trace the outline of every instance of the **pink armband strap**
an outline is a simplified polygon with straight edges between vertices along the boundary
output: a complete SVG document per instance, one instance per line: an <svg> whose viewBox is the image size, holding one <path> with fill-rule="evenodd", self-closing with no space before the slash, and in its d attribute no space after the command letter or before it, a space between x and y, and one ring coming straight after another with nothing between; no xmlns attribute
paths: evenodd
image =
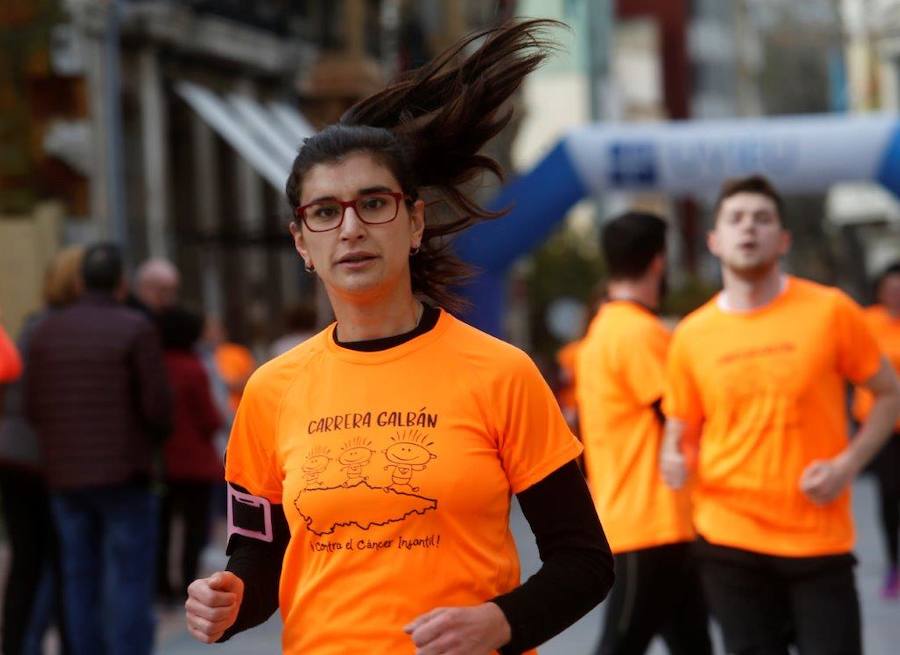
<svg viewBox="0 0 900 655"><path fill-rule="evenodd" d="M239 535L266 542L273 542L273 535L271 505L270 501L264 498L239 491L228 483L227 525L227 541L234 535Z"/></svg>

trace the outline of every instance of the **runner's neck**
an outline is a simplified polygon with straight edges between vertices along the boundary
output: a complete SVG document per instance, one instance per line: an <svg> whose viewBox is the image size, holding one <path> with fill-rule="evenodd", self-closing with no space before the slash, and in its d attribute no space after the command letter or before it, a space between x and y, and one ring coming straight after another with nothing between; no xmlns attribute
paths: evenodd
<svg viewBox="0 0 900 655"><path fill-rule="evenodd" d="M775 266L770 272L761 278L751 279L742 278L726 270L723 273L724 287L717 299L717 304L722 311L733 313L741 313L750 312L765 307L785 292L788 285L788 276L783 273L779 267Z"/></svg>

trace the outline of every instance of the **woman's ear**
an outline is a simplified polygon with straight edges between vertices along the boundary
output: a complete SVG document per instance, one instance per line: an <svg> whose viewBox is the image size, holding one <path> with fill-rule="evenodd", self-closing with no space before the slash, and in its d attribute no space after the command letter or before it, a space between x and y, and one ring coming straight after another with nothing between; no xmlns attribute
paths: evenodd
<svg viewBox="0 0 900 655"><path fill-rule="evenodd" d="M417 199L413 204L410 210L410 217L412 228L411 248L415 249L421 246L423 236L425 227L425 202L421 199Z"/></svg>
<svg viewBox="0 0 900 655"><path fill-rule="evenodd" d="M314 264L309 257L309 253L305 246L305 242L302 230L302 226L296 221L292 221L289 227L294 243L295 249L304 261L307 269L311 269L314 265Z"/></svg>

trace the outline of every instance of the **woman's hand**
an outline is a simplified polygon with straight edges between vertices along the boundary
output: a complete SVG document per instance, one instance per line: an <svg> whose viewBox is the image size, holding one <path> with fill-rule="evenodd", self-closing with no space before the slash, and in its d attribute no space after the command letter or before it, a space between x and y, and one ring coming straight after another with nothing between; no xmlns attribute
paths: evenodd
<svg viewBox="0 0 900 655"><path fill-rule="evenodd" d="M410 635L417 648L416 655L484 655L492 653L511 640L511 629L503 612L496 604L488 602L480 605L468 607L448 607L436 608L418 617L404 627L404 631Z"/></svg>
<svg viewBox="0 0 900 655"><path fill-rule="evenodd" d="M188 630L195 639L204 643L212 643L218 640L222 635L236 620L243 596L244 584L240 578L228 571L220 571L207 578L195 580L188 588L188 598L185 604L186 612L186 622Z"/></svg>

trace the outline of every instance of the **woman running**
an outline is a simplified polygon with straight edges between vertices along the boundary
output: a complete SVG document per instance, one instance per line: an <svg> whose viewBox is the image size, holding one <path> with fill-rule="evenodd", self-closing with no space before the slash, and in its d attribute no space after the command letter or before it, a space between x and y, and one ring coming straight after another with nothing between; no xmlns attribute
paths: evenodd
<svg viewBox="0 0 900 655"><path fill-rule="evenodd" d="M527 74L541 63L551 46L542 32L555 23L535 20L505 25L467 38L418 71L352 107L338 122L303 142L285 189L295 217L290 229L299 255L325 286L337 323L259 369L250 379L235 419L225 462L231 520L227 570L192 583L186 605L188 630L202 642L220 641L265 620L279 607L284 621L283 652L323 655L357 653L479 654L526 652L563 630L605 598L614 578L608 544L575 460L581 451L536 367L522 351L467 326L447 312L460 304L452 292L468 271L449 250L446 237L481 220L500 216L477 205L461 187L484 172L501 173L498 164L478 150L511 119L503 107ZM509 522L511 494L516 495L536 538L543 566L523 585ZM439 203L452 216L431 213Z"/></svg>

